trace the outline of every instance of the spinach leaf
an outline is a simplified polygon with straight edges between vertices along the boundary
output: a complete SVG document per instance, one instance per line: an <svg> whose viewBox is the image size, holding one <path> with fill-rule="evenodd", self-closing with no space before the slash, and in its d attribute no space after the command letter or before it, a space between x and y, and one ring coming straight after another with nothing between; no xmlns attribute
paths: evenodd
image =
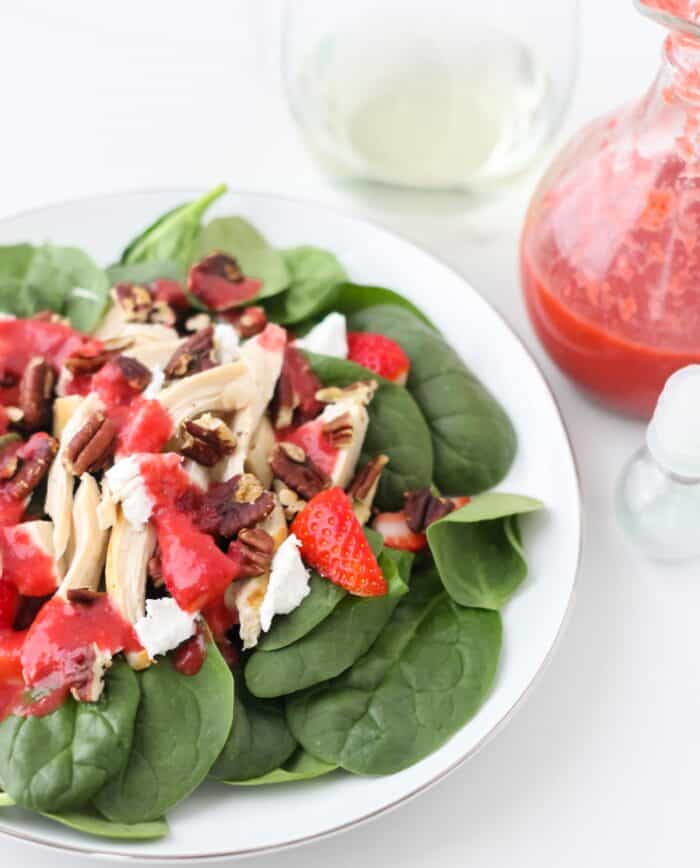
<svg viewBox="0 0 700 868"><path fill-rule="evenodd" d="M15 801L7 794L3 792L0 792L0 807L7 807L15 805Z"/></svg>
<svg viewBox="0 0 700 868"><path fill-rule="evenodd" d="M274 321L283 324L291 324L300 322L319 313L333 309L338 287L348 278L345 271L335 256L329 252L312 246L302 246L283 251L283 257L290 275L290 282L287 291L271 300L267 307L269 317Z"/></svg>
<svg viewBox="0 0 700 868"><path fill-rule="evenodd" d="M379 560L389 586L387 596L370 598L347 595L321 623L295 643L275 651L257 651L251 655L245 669L245 678L248 689L256 696L263 697L283 696L332 678L345 670L372 645L407 588L391 558L382 553Z"/></svg>
<svg viewBox="0 0 700 868"><path fill-rule="evenodd" d="M291 730L304 749L321 760L359 774L388 774L400 771L434 751L471 718L482 703L493 683L499 657L502 629L499 613L461 607L447 595L434 569L415 576L409 594L405 596L373 646L344 675L287 699L287 716Z"/></svg>
<svg viewBox="0 0 700 868"><path fill-rule="evenodd" d="M431 431L434 455L434 482L442 493L460 495L477 493L495 485L505 476L513 460L517 446L515 432L506 413L481 383L468 370L458 355L440 336L406 310L390 305L367 308L352 315L349 321L353 329L380 333L397 341L412 360L407 386L423 413Z"/></svg>
<svg viewBox="0 0 700 868"><path fill-rule="evenodd" d="M98 321L108 301L109 281L104 271L82 250L72 247L61 247L47 244L35 247L29 244L0 246L0 311L22 317L28 317L42 310L50 310L67 317L75 328L82 331L91 331Z"/></svg>
<svg viewBox="0 0 700 868"><path fill-rule="evenodd" d="M196 676L186 676L179 673L167 657L141 673L138 679L141 697L135 724L132 748L123 771L96 795L95 804L100 813L110 820L127 824L157 819L191 793L206 776L224 746L231 728L233 708L233 681L230 670L212 641L208 646L206 661Z"/></svg>
<svg viewBox="0 0 700 868"><path fill-rule="evenodd" d="M250 695L243 684L241 678L235 678L235 701L233 723L229 737L219 757L210 771L210 777L227 782L238 782L260 777L278 768L294 753L297 745L286 724L283 706L277 700L260 700Z"/></svg>
<svg viewBox="0 0 700 868"><path fill-rule="evenodd" d="M330 614L347 593L344 589L323 578L313 570L309 584L310 592L298 607L289 614L275 617L269 633L263 635L258 644L258 650L271 651L288 646L308 633ZM363 528L375 556L379 556L383 546L382 536L369 528Z"/></svg>
<svg viewBox="0 0 700 868"><path fill-rule="evenodd" d="M382 287L350 283L346 283L338 287L333 304L328 310L335 310L348 316L364 310L369 307L387 305L401 307L432 329L437 331L432 323L420 309L407 299L398 293Z"/></svg>
<svg viewBox="0 0 700 868"><path fill-rule="evenodd" d="M256 299L264 299L278 294L288 287L290 280L290 275L282 253L269 245L266 239L249 222L239 217L223 217L211 221L202 231L196 246L197 258L201 258L214 251L224 252L236 258L244 275L262 281L262 286Z"/></svg>
<svg viewBox="0 0 700 868"><path fill-rule="evenodd" d="M116 823L106 819L95 811L88 808L80 812L76 811L59 814L45 813L45 817L82 833L98 837L125 840L153 840L165 837L169 832L169 827L165 818L161 817L150 821L138 822L132 824Z"/></svg>
<svg viewBox="0 0 700 868"><path fill-rule="evenodd" d="M108 672L103 697L96 703L77 702L70 697L54 713L41 717L9 717L0 724L0 779L3 788L19 805L33 810L59 812L83 806L111 779L119 773L129 755L139 700L137 677L124 662L116 662Z"/></svg>
<svg viewBox="0 0 700 868"><path fill-rule="evenodd" d="M169 261L178 263L185 268L189 266L193 260L197 239L200 234L202 217L213 202L226 192L227 186L222 183L195 201L180 205L160 216L128 245L123 252L120 261L121 265L155 261L161 262Z"/></svg>
<svg viewBox="0 0 700 868"><path fill-rule="evenodd" d="M336 770L337 766L325 763L302 749L298 748L287 761L279 768L257 778L239 781L225 781L232 786L255 786L288 783L316 778Z"/></svg>
<svg viewBox="0 0 700 868"><path fill-rule="evenodd" d="M498 610L503 606L526 577L527 569L517 525L517 516L542 509L542 502L527 497L493 492L475 497L465 506L429 526L427 533L429 545L444 586L453 599L461 605Z"/></svg>
<svg viewBox="0 0 700 868"><path fill-rule="evenodd" d="M390 460L382 475L375 502L384 510L401 509L404 501L404 492L421 488L431 484L433 473L433 458L430 431L419 409L407 389L382 379L365 368L346 360L307 353L311 367L324 384L343 387L360 380L375 379L380 385L368 409L370 422L361 457L362 462L380 453L388 455Z"/></svg>
<svg viewBox="0 0 700 868"><path fill-rule="evenodd" d="M114 264L107 269L107 275L111 286L122 283L148 284L157 279L183 281L186 277L186 270L181 263L173 261L145 261L125 265L119 264Z"/></svg>

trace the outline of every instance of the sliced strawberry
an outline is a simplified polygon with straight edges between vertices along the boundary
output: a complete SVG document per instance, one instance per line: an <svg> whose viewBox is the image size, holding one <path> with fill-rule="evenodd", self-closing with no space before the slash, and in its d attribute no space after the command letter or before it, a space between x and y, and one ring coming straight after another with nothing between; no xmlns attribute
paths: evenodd
<svg viewBox="0 0 700 868"><path fill-rule="evenodd" d="M14 584L6 580L0 579L0 629L9 629L13 627L19 606L19 592Z"/></svg>
<svg viewBox="0 0 700 868"><path fill-rule="evenodd" d="M425 548L427 544L427 536L423 533L415 533L409 527L404 512L387 513L378 513L372 524L373 529L383 536L385 546L396 549L417 552Z"/></svg>
<svg viewBox="0 0 700 868"><path fill-rule="evenodd" d="M378 563L353 512L351 501L342 489L336 487L323 491L311 499L307 505L296 517L291 526L291 530L301 542L301 554L306 564L314 568L324 577L358 596L381 596L387 594L387 585Z"/></svg>
<svg viewBox="0 0 700 868"><path fill-rule="evenodd" d="M286 428L293 423L299 425L316 417L322 411L322 405L316 398L316 393L324 386L312 370L306 358L296 349L291 344L287 344L281 374L277 384L272 405L272 417L276 428Z"/></svg>
<svg viewBox="0 0 700 868"><path fill-rule="evenodd" d="M183 287L178 281L165 279L156 279L151 284L151 289L155 300L163 302L167 304L174 310L180 312L188 310L191 306Z"/></svg>
<svg viewBox="0 0 700 868"><path fill-rule="evenodd" d="M243 304L256 296L262 285L260 281L245 277L242 273L236 260L232 257L222 253L213 253L190 268L188 279L188 290L208 308L215 311L225 311Z"/></svg>
<svg viewBox="0 0 700 868"><path fill-rule="evenodd" d="M291 442L301 447L313 464L329 476L331 476L337 461L340 450L332 444L330 438L323 432L324 424L321 420L313 420L296 428L284 429L278 432L278 439L282 441Z"/></svg>
<svg viewBox="0 0 700 868"><path fill-rule="evenodd" d="M347 335L349 355L348 359L395 383L405 384L410 368L410 360L399 344L385 336L366 332L351 332Z"/></svg>
<svg viewBox="0 0 700 868"><path fill-rule="evenodd" d="M27 634L27 630L19 631L4 629L0 631L0 682L3 682L15 679L22 680L22 669L21 654L25 639Z"/></svg>

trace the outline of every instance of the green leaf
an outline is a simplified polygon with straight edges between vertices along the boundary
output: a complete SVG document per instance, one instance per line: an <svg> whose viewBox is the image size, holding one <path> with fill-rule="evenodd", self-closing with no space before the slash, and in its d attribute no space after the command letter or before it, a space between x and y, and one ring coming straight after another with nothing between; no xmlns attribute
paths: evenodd
<svg viewBox="0 0 700 868"><path fill-rule="evenodd" d="M196 258L199 259L215 251L226 253L234 257L237 261L244 275L262 281L262 286L256 300L276 295L286 289L290 281L290 275L281 252L270 246L264 236L247 221L239 217L223 217L211 221L202 231L198 240Z"/></svg>
<svg viewBox="0 0 700 868"><path fill-rule="evenodd" d="M0 791L0 807L7 807L15 805L15 801L6 793Z"/></svg>
<svg viewBox="0 0 700 868"><path fill-rule="evenodd" d="M248 689L256 696L263 697L283 696L332 678L345 670L372 645L407 588L391 558L382 553L380 563L389 586L388 595L370 598L347 595L321 623L295 643L275 651L257 651L251 655L245 669L245 678Z"/></svg>
<svg viewBox="0 0 700 868"><path fill-rule="evenodd" d="M111 286L122 283L148 284L157 279L183 281L186 277L186 270L181 263L173 261L146 261L123 265L119 264L114 264L107 269L107 275Z"/></svg>
<svg viewBox="0 0 700 868"><path fill-rule="evenodd" d="M269 632L263 635L258 644L258 650L271 651L288 646L308 633L329 615L347 594L345 590L312 571L309 585L310 591L299 606L289 614L275 617ZM383 547L382 536L369 528L363 528L375 556L379 556Z"/></svg>
<svg viewBox="0 0 700 868"><path fill-rule="evenodd" d="M104 818L94 810L86 809L80 812L76 811L57 814L44 812L43 816L82 833L98 837L125 840L153 840L165 837L169 832L169 828L166 818L162 817L149 821L130 824L113 822Z"/></svg>
<svg viewBox="0 0 700 868"><path fill-rule="evenodd" d="M411 369L407 385L428 423L432 437L434 457L434 482L443 494L461 495L478 493L498 483L506 474L512 463L517 447L515 431L506 413L481 383L468 370L458 355L441 336L404 309L388 305L368 308L351 315L349 322L351 329L380 333L398 342L411 359Z"/></svg>
<svg viewBox="0 0 700 868"><path fill-rule="evenodd" d="M278 768L293 754L297 746L286 724L283 706L277 700L260 700L250 695L242 683L242 678L236 678L234 719L230 734L219 757L210 771L210 777L227 782L238 782L260 777Z"/></svg>
<svg viewBox="0 0 700 868"><path fill-rule="evenodd" d="M361 463L381 453L389 455L389 463L383 471L376 499L377 506L385 510L400 509L403 505L405 492L425 487L431 483L433 474L433 453L430 431L416 403L405 388L382 379L367 369L352 362L341 359L307 353L311 367L325 385L344 387L360 380L375 380L380 384L369 407L370 425L362 448Z"/></svg>
<svg viewBox="0 0 700 868"><path fill-rule="evenodd" d="M139 700L137 678L124 662L116 662L108 672L103 697L96 703L77 702L70 697L54 713L41 717L9 717L0 724L0 779L3 788L19 805L33 810L59 812L83 806L111 779L119 773L129 755Z"/></svg>
<svg viewBox="0 0 700 868"><path fill-rule="evenodd" d="M397 292L382 287L350 283L346 283L338 287L336 296L330 309L335 310L348 316L364 310L369 307L389 305L401 307L432 329L437 331L434 325L418 307Z"/></svg>
<svg viewBox="0 0 700 868"><path fill-rule="evenodd" d="M26 244L7 246L0 246L0 311L22 317L28 317L42 310L50 310L67 317L76 329L87 332L94 328L103 312L108 300L109 281L104 271L82 250L72 247L60 247L47 244L37 247Z"/></svg>
<svg viewBox="0 0 700 868"><path fill-rule="evenodd" d="M299 748L281 767L257 778L238 781L224 781L231 786L254 786L290 783L317 778L336 770L337 766L326 763Z"/></svg>
<svg viewBox="0 0 700 868"><path fill-rule="evenodd" d="M271 300L266 306L270 319L281 324L291 324L300 322L319 313L333 309L338 288L347 278L345 271L335 256L329 252L312 246L302 246L283 251L283 257L290 275L290 282L287 291Z"/></svg>
<svg viewBox="0 0 700 868"><path fill-rule="evenodd" d="M162 215L133 240L125 249L120 260L121 265L154 261L163 262L168 261L178 263L185 269L193 262L197 239L200 235L202 216L211 205L227 191L226 184L221 184L194 201L178 206Z"/></svg>
<svg viewBox="0 0 700 868"><path fill-rule="evenodd" d="M468 504L429 526L427 533L429 545L444 585L453 599L461 605L500 610L526 577L527 569L517 526L517 516L541 509L543 505L540 501L522 496L494 492L476 496Z"/></svg>
<svg viewBox="0 0 700 868"><path fill-rule="evenodd" d="M305 750L325 762L358 774L391 774L408 767L437 749L475 714L492 686L499 658L502 630L499 613L460 607L446 593L433 569L414 577L409 595L405 596L373 646L342 676L287 699L287 719L294 735Z"/></svg>
<svg viewBox="0 0 700 868"><path fill-rule="evenodd" d="M133 823L157 819L189 795L204 779L223 748L231 729L233 708L233 680L229 669L213 642L208 645L206 661L196 676L186 676L179 673L167 657L138 675L141 699L135 724L133 743L125 769L95 797L95 804L100 813L114 822Z"/></svg>

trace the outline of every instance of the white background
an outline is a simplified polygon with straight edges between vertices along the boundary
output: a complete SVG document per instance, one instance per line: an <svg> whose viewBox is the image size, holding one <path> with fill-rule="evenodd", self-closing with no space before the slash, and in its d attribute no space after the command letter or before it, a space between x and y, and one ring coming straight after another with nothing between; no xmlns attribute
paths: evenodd
<svg viewBox="0 0 700 868"><path fill-rule="evenodd" d="M622 538L612 510L612 495L619 468L643 437L641 425L618 418L586 401L548 362L533 338L520 297L516 265L517 235L531 178L495 207L419 215L415 202L359 199L330 185L305 153L269 71L261 75L255 60L256 43L246 37L246 4L229 0L123 0L113 4L88 0L5 0L0 7L0 216L65 198L142 187L208 187L223 178L233 186L289 193L353 210L410 236L455 266L503 313L541 360L560 402L580 463L586 519L584 556L572 618L554 660L519 715L480 754L434 790L376 822L305 848L258 859L260 868L347 866L468 866L475 868L565 866L689 866L698 864L698 780L700 776L700 577L697 569L669 570L647 564ZM580 73L564 135L593 115L643 91L655 73L662 31L636 14L626 0L583 0ZM68 866L97 864L0 839L0 861L7 866Z"/></svg>

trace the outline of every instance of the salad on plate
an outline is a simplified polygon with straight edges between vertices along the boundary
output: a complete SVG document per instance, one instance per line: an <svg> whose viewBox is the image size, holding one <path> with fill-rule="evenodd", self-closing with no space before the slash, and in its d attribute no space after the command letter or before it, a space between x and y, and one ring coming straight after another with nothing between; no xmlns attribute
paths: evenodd
<svg viewBox="0 0 700 868"><path fill-rule="evenodd" d="M385 775L401 771L439 748L477 712L496 678L502 639L500 611L527 575L519 518L542 507L535 498L490 490L506 476L516 452L515 430L503 409L421 311L392 289L352 284L333 253L309 245L279 251L242 217L204 218L224 186L164 214L129 244L118 262L104 270L79 248L24 244L0 247L0 806L32 810L88 834L128 839L158 838L168 833L166 814L208 778L235 787L297 783L331 774ZM246 797L221 787L221 799Z"/></svg>

